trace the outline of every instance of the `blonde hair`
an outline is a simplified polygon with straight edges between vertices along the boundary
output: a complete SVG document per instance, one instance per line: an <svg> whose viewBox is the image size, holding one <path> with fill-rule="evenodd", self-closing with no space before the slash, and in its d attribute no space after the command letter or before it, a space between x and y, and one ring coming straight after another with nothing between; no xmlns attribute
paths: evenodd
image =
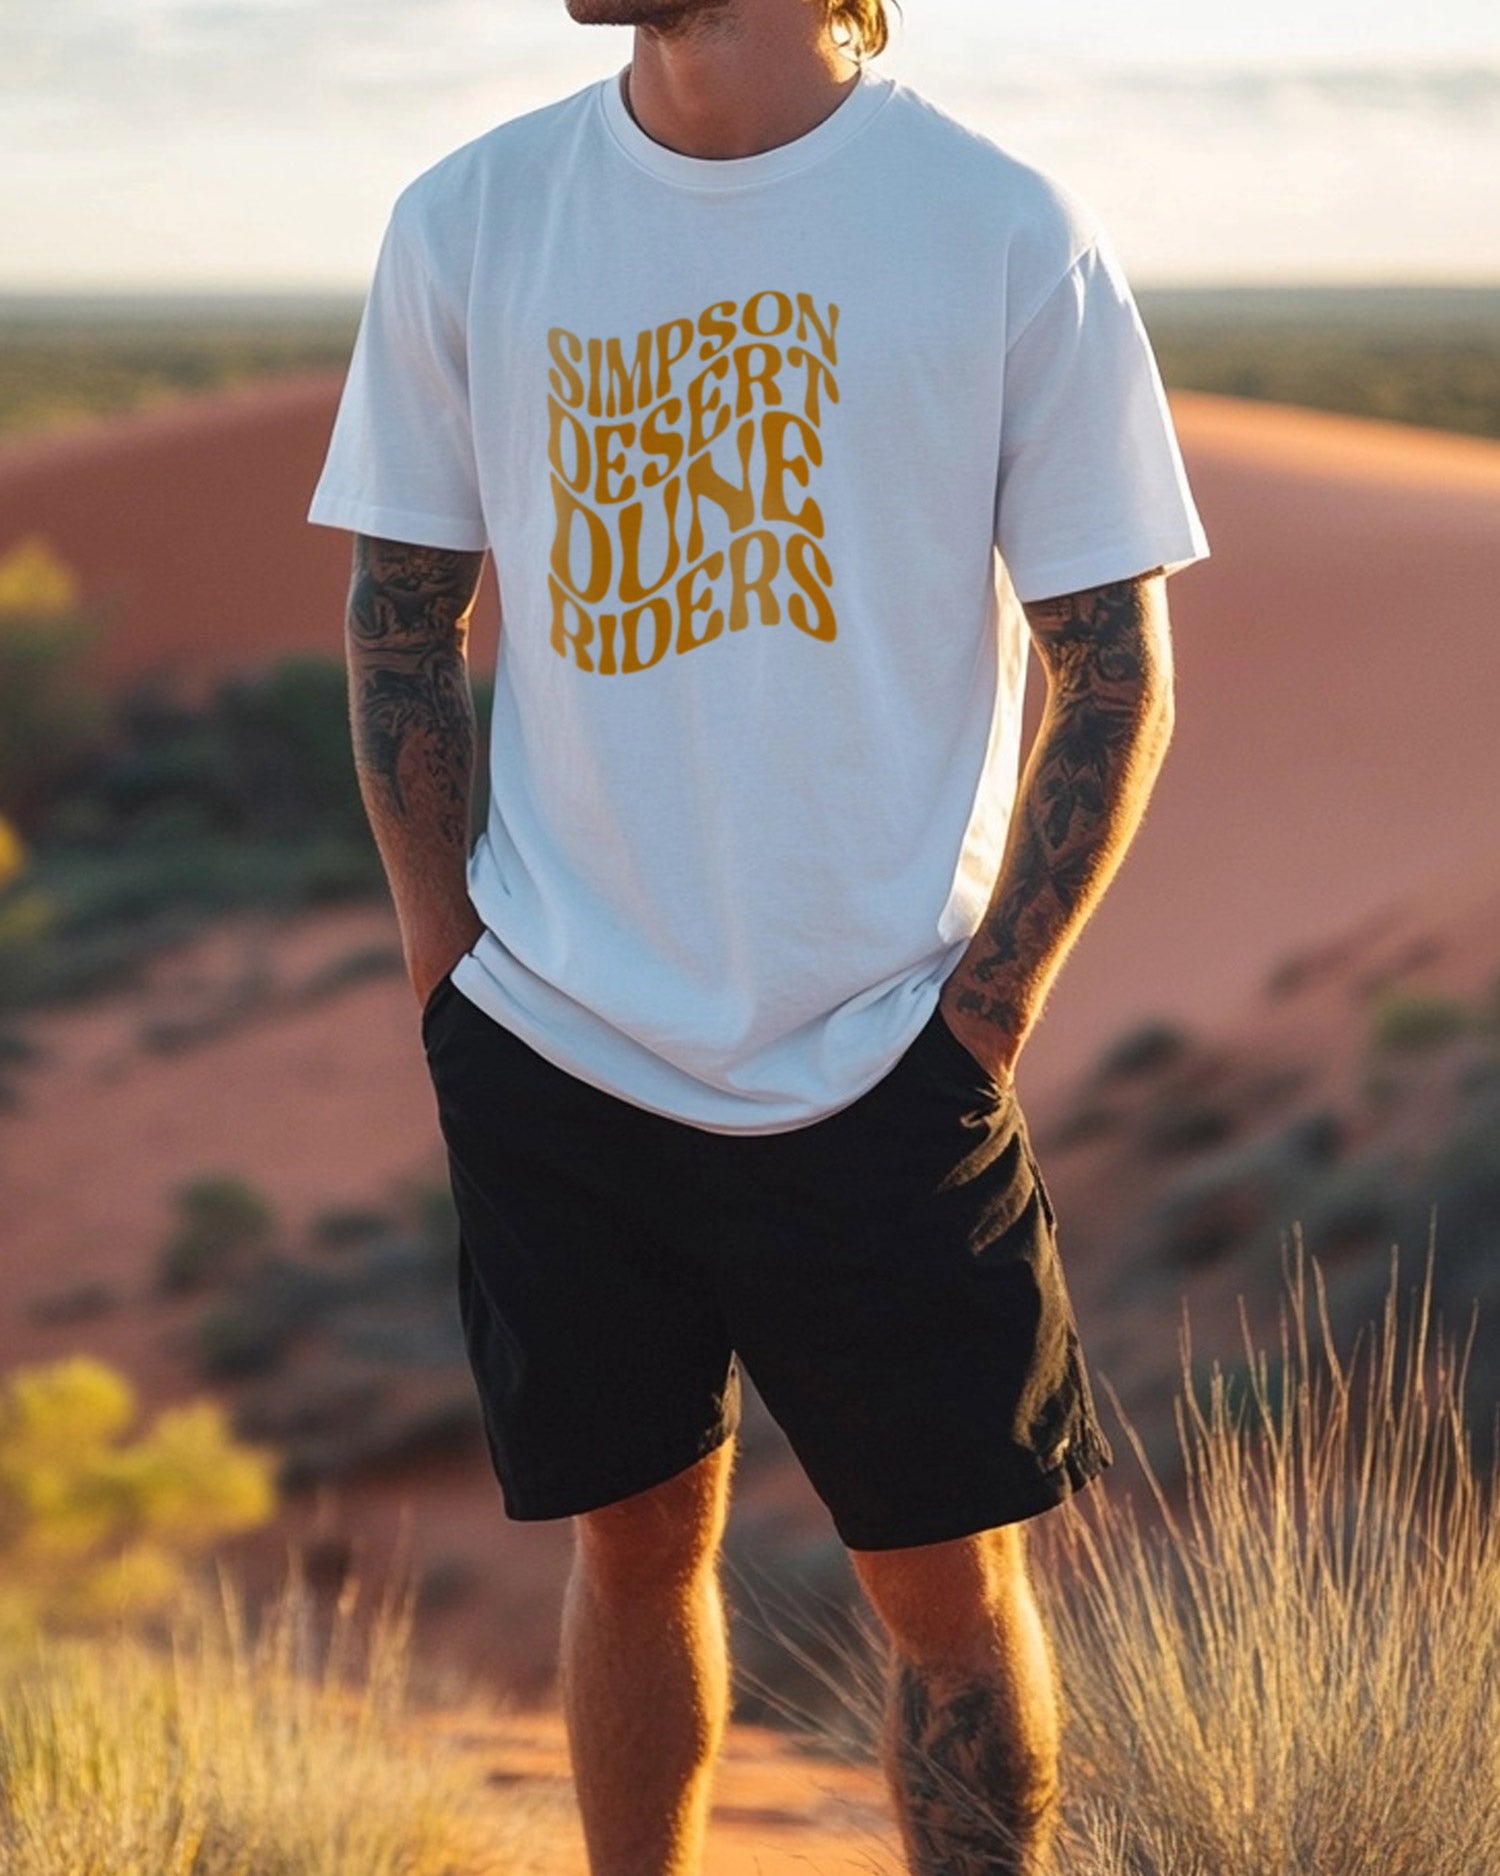
<svg viewBox="0 0 1500 1876"><path fill-rule="evenodd" d="M884 0L828 0L830 23L840 44L846 45L856 58L873 58L887 47L889 32Z"/></svg>

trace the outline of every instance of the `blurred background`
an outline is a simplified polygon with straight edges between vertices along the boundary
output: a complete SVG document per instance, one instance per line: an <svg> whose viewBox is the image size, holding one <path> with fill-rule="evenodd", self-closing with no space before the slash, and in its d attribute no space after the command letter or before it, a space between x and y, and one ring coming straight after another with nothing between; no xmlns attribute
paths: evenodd
<svg viewBox="0 0 1500 1876"><path fill-rule="evenodd" d="M483 1450L451 1296L454 1230L412 1001L349 764L340 651L347 540L303 524L367 278L393 195L456 143L624 66L628 32L574 27L558 0L0 0L8 52L0 77L0 735L0 1372L31 1377L28 1414L124 1439L133 1413L209 1402L196 1445L162 1449L197 1519L81 1521L29 1551L17 1498L0 1521L0 1583L30 1583L15 1620L40 1606L23 1558L70 1556L68 1615L172 1595L177 1561L222 1553L268 1587L292 1538L330 1598L355 1567L383 1568L414 1511L419 1638L430 1669L548 1700L567 1529L506 1525ZM1147 1501L1124 1411L1171 1500L1186 1489L1172 1418L1183 1307L1192 1311L1194 1360L1246 1385L1239 1299L1259 1340L1273 1342L1288 1250L1304 1244L1325 1271L1334 1321L1352 1334L1384 1293L1394 1252L1412 1272L1432 1253L1439 1309L1473 1340L1470 1417L1483 1461L1500 1401L1500 877L1492 726L1500 694L1500 34L1489 0L1438 0L1418 14L1325 0L1217 10L1172 0L1005 7L988 0L909 0L879 66L1080 193L1114 235L1154 339L1214 557L1172 583L1179 728L1144 829L1027 1046L1019 1087L1057 1208L1075 1307L1116 1463L1103 1488ZM827 1520L752 1398L729 1550L741 1597L742 1712L770 1715L754 1679L817 1700L753 1609L847 1606L850 1579ZM496 645L492 599L473 647L481 713Z"/></svg>
<svg viewBox="0 0 1500 1876"><path fill-rule="evenodd" d="M1144 282L1494 280L1500 271L1500 182L1493 156L1500 103L1500 33L1487 0L1441 0L1426 9L1376 9L1348 0L1267 0L1256 8L1206 8L1184 0L1077 0L1062 6L993 5L988 0L910 0L882 65L1034 162L1045 162L1101 210L1136 276ZM5 278L11 289L360 289L391 197L416 171L495 122L580 87L629 61L628 31L574 26L561 0L333 0L57 0L45 9L6 0L9 56L0 85L0 155L15 184L6 213Z"/></svg>

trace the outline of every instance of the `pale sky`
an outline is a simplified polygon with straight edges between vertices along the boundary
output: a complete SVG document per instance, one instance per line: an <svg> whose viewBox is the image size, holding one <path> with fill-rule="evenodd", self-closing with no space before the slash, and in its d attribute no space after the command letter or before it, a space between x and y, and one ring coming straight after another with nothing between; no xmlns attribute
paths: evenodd
<svg viewBox="0 0 1500 1876"><path fill-rule="evenodd" d="M1402 9L1356 0L907 0L879 67L1060 179L1101 215L1137 284L1254 281L1500 280L1500 0L1431 0ZM362 288L393 196L428 163L493 124L619 69L630 58L629 32L574 26L560 0L0 0L0 290Z"/></svg>

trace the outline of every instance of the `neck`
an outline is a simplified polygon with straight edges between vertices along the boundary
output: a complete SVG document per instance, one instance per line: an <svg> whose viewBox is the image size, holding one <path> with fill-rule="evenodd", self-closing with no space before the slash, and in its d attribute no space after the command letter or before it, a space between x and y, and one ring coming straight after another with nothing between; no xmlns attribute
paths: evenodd
<svg viewBox="0 0 1500 1876"><path fill-rule="evenodd" d="M643 25L636 28L625 97L632 115L649 138L681 154L715 160L755 155L802 137L837 109L857 81L859 65L833 42L821 0L725 0L724 6L707 9L681 29L664 33Z"/></svg>

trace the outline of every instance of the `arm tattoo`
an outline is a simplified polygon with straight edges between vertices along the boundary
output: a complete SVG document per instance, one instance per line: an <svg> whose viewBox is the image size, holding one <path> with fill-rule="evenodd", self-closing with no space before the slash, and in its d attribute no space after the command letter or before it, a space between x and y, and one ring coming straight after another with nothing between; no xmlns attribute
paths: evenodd
<svg viewBox="0 0 1500 1876"><path fill-rule="evenodd" d="M1057 1825L1060 1793L1056 1767L1031 1763L1017 1745L1015 1717L1000 1686L979 1679L938 1692L931 1675L908 1663L899 1670L894 1703L894 1772L899 1811L916 1872L923 1876L1022 1876L1038 1867L1037 1855L1048 1847Z"/></svg>
<svg viewBox="0 0 1500 1876"><path fill-rule="evenodd" d="M1163 647L1153 634L1147 575L1030 605L1026 612L1052 683L1047 709L1016 804L1016 817L995 897L958 974L957 1008L1016 1037L1023 1033L1044 989L1120 861L1139 820L1166 745L1169 694Z"/></svg>
<svg viewBox="0 0 1500 1876"><path fill-rule="evenodd" d="M357 538L346 625L355 756L373 813L404 820L419 808L434 817L441 842L467 847L474 748L474 720L465 656L468 623L483 562L483 554L405 545L361 536Z"/></svg>

